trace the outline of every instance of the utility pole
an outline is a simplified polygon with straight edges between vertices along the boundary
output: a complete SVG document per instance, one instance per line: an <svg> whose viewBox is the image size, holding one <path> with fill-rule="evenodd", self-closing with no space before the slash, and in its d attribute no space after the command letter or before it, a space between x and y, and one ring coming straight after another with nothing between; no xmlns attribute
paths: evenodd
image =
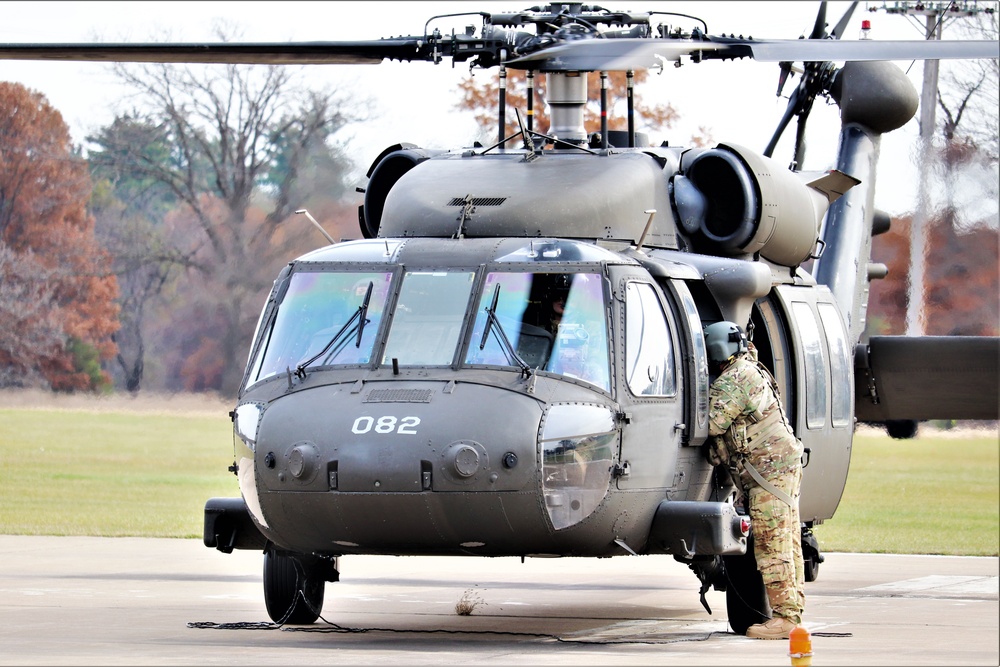
<svg viewBox="0 0 1000 667"><path fill-rule="evenodd" d="M925 60L923 66L923 84L920 103L919 130L918 196L917 209L914 215L910 241L910 264L908 276L908 291L905 336L920 336L924 334L926 321L924 310L926 251L930 210L929 177L931 168L933 140L936 127L936 114L939 68L940 60ZM883 3L881 9L887 13L905 15L919 25L923 16L922 28L925 40L941 40L945 23L955 19L970 17L984 10L974 1L932 2L907 2ZM874 11L880 8L870 8Z"/></svg>

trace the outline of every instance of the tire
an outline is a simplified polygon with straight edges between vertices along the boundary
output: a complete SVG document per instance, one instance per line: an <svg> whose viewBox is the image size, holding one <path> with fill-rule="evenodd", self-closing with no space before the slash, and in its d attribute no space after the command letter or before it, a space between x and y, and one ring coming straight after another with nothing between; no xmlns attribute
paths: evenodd
<svg viewBox="0 0 1000 667"><path fill-rule="evenodd" d="M916 436L918 429L918 421L914 420L887 420L885 423L885 428L888 435L894 439L911 439Z"/></svg>
<svg viewBox="0 0 1000 667"><path fill-rule="evenodd" d="M277 554L271 549L264 553L263 574L264 600L267 612L272 621L279 624L304 625L313 624L319 617L324 599L325 581L318 579L306 579L304 575L300 576L295 560L291 557ZM302 591L300 595L300 583Z"/></svg>
<svg viewBox="0 0 1000 667"><path fill-rule="evenodd" d="M727 610L730 626L736 634L745 635L748 628L753 625L765 622L770 618L771 612L764 585L754 557L752 538L748 538L747 552L739 556L727 556L723 557L727 582L726 595Z"/></svg>
<svg viewBox="0 0 1000 667"><path fill-rule="evenodd" d="M804 568L804 578L805 582L813 582L817 580L820 563L816 560L812 558L807 558L803 560Z"/></svg>

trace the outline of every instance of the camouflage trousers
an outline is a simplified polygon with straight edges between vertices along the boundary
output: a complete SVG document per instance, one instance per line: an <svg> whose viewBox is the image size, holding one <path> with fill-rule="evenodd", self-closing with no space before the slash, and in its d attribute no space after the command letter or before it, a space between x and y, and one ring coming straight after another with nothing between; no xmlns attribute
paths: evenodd
<svg viewBox="0 0 1000 667"><path fill-rule="evenodd" d="M756 484L749 488L749 507L756 562L762 577L773 614L787 619L796 624L801 624L805 601L804 588L804 568L801 543L801 527L798 507L801 479L801 468L796 467L794 472L768 479L770 483L790 496L796 501L793 508Z"/></svg>

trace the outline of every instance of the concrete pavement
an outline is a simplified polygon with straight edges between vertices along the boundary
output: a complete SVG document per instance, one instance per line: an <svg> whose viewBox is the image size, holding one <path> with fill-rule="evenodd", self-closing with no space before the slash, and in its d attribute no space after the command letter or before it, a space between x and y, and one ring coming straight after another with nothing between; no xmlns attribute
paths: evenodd
<svg viewBox="0 0 1000 667"><path fill-rule="evenodd" d="M272 628L263 606L260 553L238 552L227 555L205 548L198 540L0 536L0 665L212 665L385 664L602 665L606 664L789 665L787 642L751 640L728 631L724 593L708 592L714 614L709 617L698 601L698 583L692 572L669 557L648 556L607 559L516 559L356 557L341 559L342 582L327 585L322 621L306 628ZM1000 659L1000 613L997 558L865 555L829 553L816 581L807 585L806 627L813 633L814 665L997 665ZM463 600L474 608L470 616L456 614L456 605Z"/></svg>

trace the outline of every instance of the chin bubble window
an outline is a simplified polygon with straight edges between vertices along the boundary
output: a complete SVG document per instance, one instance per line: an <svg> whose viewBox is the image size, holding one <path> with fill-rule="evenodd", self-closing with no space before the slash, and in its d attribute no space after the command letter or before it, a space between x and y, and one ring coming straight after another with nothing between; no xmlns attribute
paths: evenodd
<svg viewBox="0 0 1000 667"><path fill-rule="evenodd" d="M608 490L611 478L611 469L619 435L612 412L607 406L584 404L557 404L550 407L546 415L539 442L541 449L543 472L543 491L546 509L553 527L558 530L574 525L589 516L602 502Z"/></svg>

